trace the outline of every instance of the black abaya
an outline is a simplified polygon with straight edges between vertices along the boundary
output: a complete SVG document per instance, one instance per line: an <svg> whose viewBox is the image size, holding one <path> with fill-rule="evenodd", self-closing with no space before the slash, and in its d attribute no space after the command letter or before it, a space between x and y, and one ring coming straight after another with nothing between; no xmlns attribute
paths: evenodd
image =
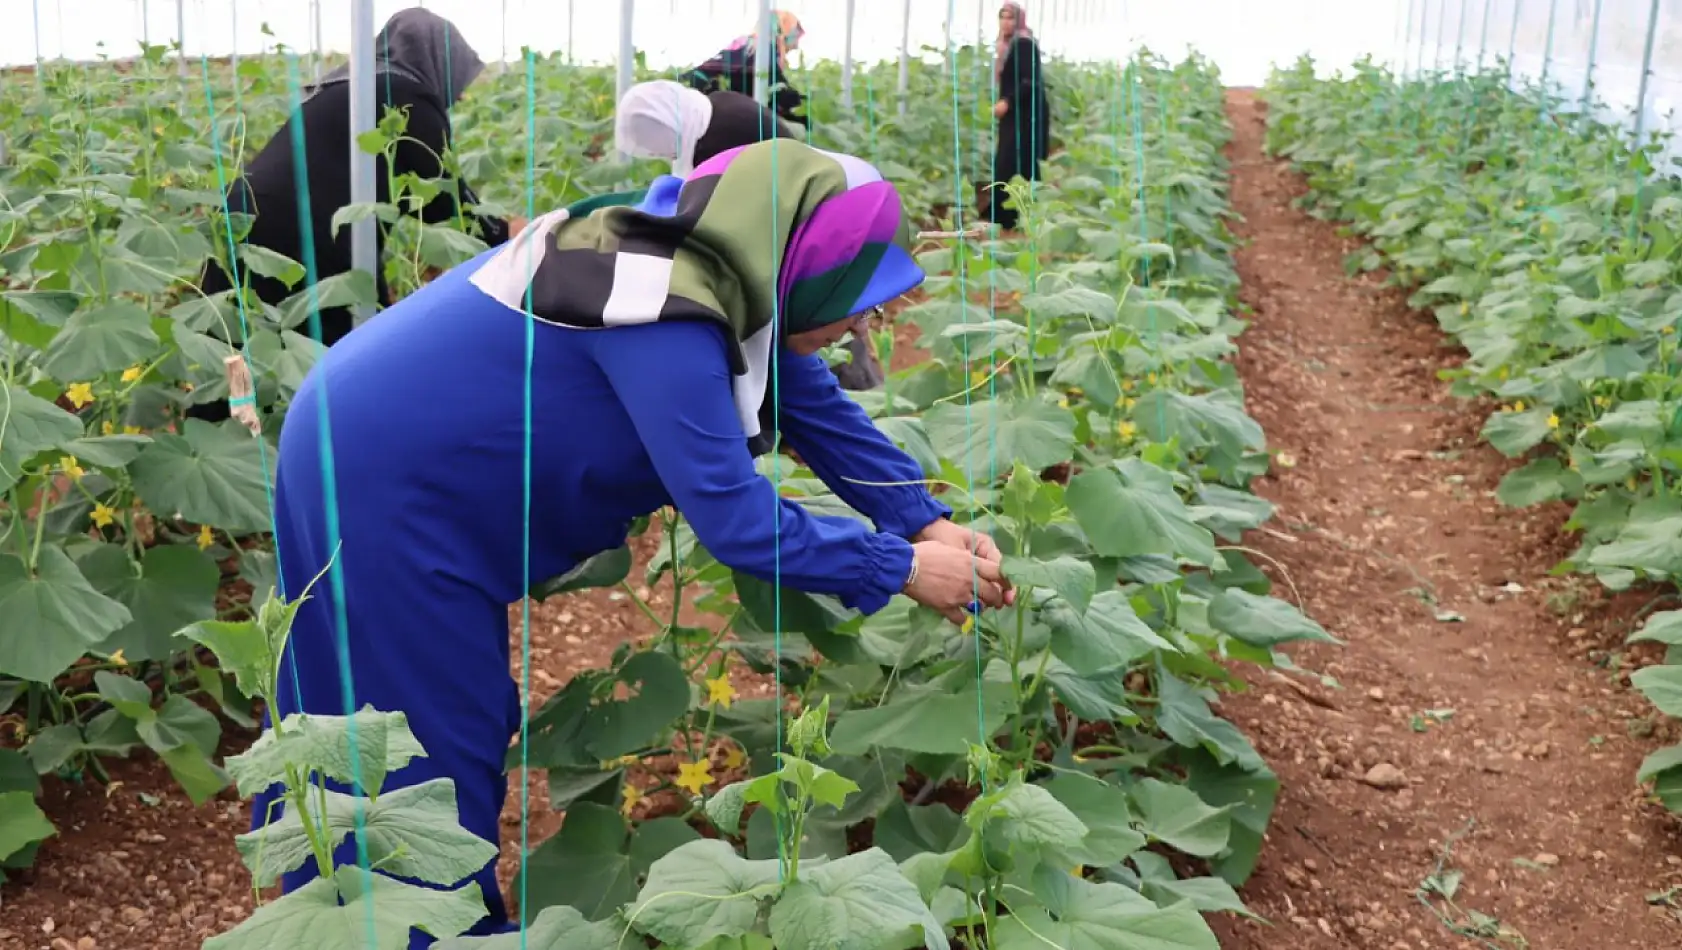
<svg viewBox="0 0 1682 950"><path fill-rule="evenodd" d="M1049 156L1050 113L1039 48L1032 37L1019 36L1012 43L999 76L999 100L1007 103L1008 111L997 119L997 137L993 173L994 183L1007 183L1016 176L1032 182L1039 179L1041 162ZM1018 211L1007 205L1009 199L1001 187L996 187L983 196L981 204L989 219L1007 231L1018 225Z"/></svg>

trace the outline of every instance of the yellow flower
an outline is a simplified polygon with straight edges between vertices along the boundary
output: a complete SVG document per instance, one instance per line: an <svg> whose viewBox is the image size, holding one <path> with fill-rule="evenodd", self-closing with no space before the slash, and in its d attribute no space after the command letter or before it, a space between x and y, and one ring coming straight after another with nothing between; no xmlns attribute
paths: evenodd
<svg viewBox="0 0 1682 950"><path fill-rule="evenodd" d="M1078 387L1069 387L1068 395L1072 397L1078 397L1083 395L1083 391Z"/></svg>
<svg viewBox="0 0 1682 950"><path fill-rule="evenodd" d="M626 782L622 788L622 804L620 810L625 817L629 818L635 808L645 797L641 790L633 784Z"/></svg>
<svg viewBox="0 0 1682 950"><path fill-rule="evenodd" d="M727 769L737 769L745 765L747 758L744 751L739 746L730 746L726 748L723 765Z"/></svg>
<svg viewBox="0 0 1682 950"><path fill-rule="evenodd" d="M124 435L137 435L141 433L141 429L139 426L129 425L124 425L121 430Z"/></svg>
<svg viewBox="0 0 1682 950"><path fill-rule="evenodd" d="M121 381L127 383L139 379L143 372L143 368L137 365L125 369L121 375Z"/></svg>
<svg viewBox="0 0 1682 950"><path fill-rule="evenodd" d="M1130 410L1136 406L1137 402L1136 398L1130 397L1125 397L1122 403L1122 408L1125 409Z"/></svg>
<svg viewBox="0 0 1682 950"><path fill-rule="evenodd" d="M113 434L115 430L115 427L113 423L107 420L102 423L101 428L102 435L109 436Z"/></svg>
<svg viewBox="0 0 1682 950"><path fill-rule="evenodd" d="M97 527L104 528L109 526L114 522L116 513L114 509L102 503L97 502L89 518Z"/></svg>
<svg viewBox="0 0 1682 950"><path fill-rule="evenodd" d="M973 370L970 375L970 383L972 388L981 386L987 381L988 373L986 370Z"/></svg>
<svg viewBox="0 0 1682 950"><path fill-rule="evenodd" d="M85 471L74 457L69 455L59 458L59 466L61 470L73 480L79 480L85 475Z"/></svg>
<svg viewBox="0 0 1682 950"><path fill-rule="evenodd" d="M67 389L65 394L74 408L80 409L96 400L90 384L86 383L73 383Z"/></svg>
<svg viewBox="0 0 1682 950"><path fill-rule="evenodd" d="M1505 366L1500 366L1497 370L1497 378L1501 380L1506 380L1509 375L1509 369Z"/></svg>
<svg viewBox="0 0 1682 950"><path fill-rule="evenodd" d="M1523 400L1518 400L1513 403L1510 410L1512 412L1523 412L1525 409L1525 404Z"/></svg>
<svg viewBox="0 0 1682 950"><path fill-rule="evenodd" d="M1129 378L1122 380L1122 387L1124 391L1129 391L1133 390L1136 384L1134 379Z"/></svg>
<svg viewBox="0 0 1682 950"><path fill-rule="evenodd" d="M1118 434L1123 441L1131 441L1137 434L1137 427L1133 422L1124 420L1118 423L1117 430Z"/></svg>
<svg viewBox="0 0 1682 950"><path fill-rule="evenodd" d="M1595 405L1601 408L1609 407L1611 401L1609 396L1597 396L1594 400Z"/></svg>
<svg viewBox="0 0 1682 950"><path fill-rule="evenodd" d="M1550 429L1559 429L1560 421L1557 415L1550 413L1547 419L1547 424Z"/></svg>
<svg viewBox="0 0 1682 950"><path fill-rule="evenodd" d="M1632 474L1627 480L1626 484L1628 489L1633 492L1637 490L1637 478Z"/></svg>
<svg viewBox="0 0 1682 950"><path fill-rule="evenodd" d="M1147 373L1146 380L1147 384L1154 386L1157 382L1157 373L1151 372Z"/></svg>
<svg viewBox="0 0 1682 950"><path fill-rule="evenodd" d="M713 678L709 678L705 682L708 692L707 702L728 709L736 697L736 692L733 685L729 679L726 671Z"/></svg>
<svg viewBox="0 0 1682 950"><path fill-rule="evenodd" d="M201 551L209 548L212 544L214 539L210 526L206 525L201 525L197 537L197 545Z"/></svg>
<svg viewBox="0 0 1682 950"><path fill-rule="evenodd" d="M1461 316L1466 316L1469 312L1469 303L1464 301L1460 305L1459 312Z"/></svg>
<svg viewBox="0 0 1682 950"><path fill-rule="evenodd" d="M1067 397L1060 397L1058 401L1059 408L1067 409L1069 406L1069 401Z"/></svg>
<svg viewBox="0 0 1682 950"><path fill-rule="evenodd" d="M713 780L710 769L710 763L704 760L696 762L679 764L679 774L674 784L690 792L695 795L699 795L707 785L711 784Z"/></svg>
<svg viewBox="0 0 1682 950"><path fill-rule="evenodd" d="M109 661L119 666L126 666L128 665L122 649L119 649L109 656Z"/></svg>
<svg viewBox="0 0 1682 950"><path fill-rule="evenodd" d="M975 627L975 619L974 615L966 615L961 626L961 632L966 635L972 634Z"/></svg>

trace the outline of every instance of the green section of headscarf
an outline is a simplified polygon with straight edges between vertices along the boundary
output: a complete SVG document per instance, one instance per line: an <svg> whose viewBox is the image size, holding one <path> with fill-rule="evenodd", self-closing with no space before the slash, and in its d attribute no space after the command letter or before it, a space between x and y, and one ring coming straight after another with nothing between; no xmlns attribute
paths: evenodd
<svg viewBox="0 0 1682 950"><path fill-rule="evenodd" d="M647 189L633 191L602 194L581 199L567 206L566 210L571 218L580 218L587 217L594 211L605 207L636 206L644 200L647 194Z"/></svg>
<svg viewBox="0 0 1682 950"><path fill-rule="evenodd" d="M848 191L847 175L840 163L819 150L788 140L772 140L743 148L717 178L699 218L685 234L674 224L675 250L669 291L717 313L739 343L770 324L777 313L777 279L791 235L823 202ZM630 207L609 207L599 214L566 222L553 235L558 250L590 249L609 257L618 250L619 237L635 221L639 235L648 235L648 224L661 220ZM704 187L691 178L684 188ZM867 277L873 266L862 268Z"/></svg>

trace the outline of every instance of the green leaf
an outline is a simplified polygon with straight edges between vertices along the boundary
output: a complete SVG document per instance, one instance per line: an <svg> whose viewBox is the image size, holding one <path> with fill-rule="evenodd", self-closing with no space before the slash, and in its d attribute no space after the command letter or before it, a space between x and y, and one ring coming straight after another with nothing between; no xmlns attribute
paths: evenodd
<svg viewBox="0 0 1682 950"><path fill-rule="evenodd" d="M1226 588L1215 597L1208 607L1208 621L1215 628L1244 643L1269 648L1286 643L1304 640L1337 643L1322 627L1291 604L1275 597L1254 595L1240 588Z"/></svg>
<svg viewBox="0 0 1682 950"><path fill-rule="evenodd" d="M59 547L47 546L40 550L36 576L31 576L22 560L8 555L0 556L0 629L14 633L0 637L0 675L49 684L72 663L133 618L126 607L93 589L74 562Z"/></svg>
<svg viewBox="0 0 1682 950"><path fill-rule="evenodd" d="M374 802L330 790L308 797L311 821L331 849L357 830L358 810L362 813L369 862L384 872L437 885L455 885L476 873L498 854L498 848L461 827L453 779L443 778L391 791ZM282 875L303 866L314 857L304 822L290 803L282 817L267 826L235 837L235 845L260 888L275 885Z"/></svg>
<svg viewBox="0 0 1682 950"><path fill-rule="evenodd" d="M1126 594L1118 590L1107 590L1093 598L1086 613L1082 615L1053 603L1042 612L1052 631L1051 645L1054 655L1078 673L1090 676L1131 665L1134 661L1155 651L1178 652L1173 645L1161 637L1140 619Z"/></svg>
<svg viewBox="0 0 1682 950"><path fill-rule="evenodd" d="M876 845L898 861L908 861L920 854L942 854L957 849L970 834L961 816L945 805L910 805L900 798L894 798L876 819L873 837Z"/></svg>
<svg viewBox="0 0 1682 950"><path fill-rule="evenodd" d="M700 838L699 834L678 818L659 818L642 824L633 832L616 809L592 802L577 802L568 810L560 831L533 851L522 870L524 888L534 905L566 905L577 909L590 921L608 918L636 897L640 880L659 859Z"/></svg>
<svg viewBox="0 0 1682 950"><path fill-rule="evenodd" d="M1015 705L1007 687L999 688L990 683L983 688L981 705L985 715L985 723L978 723L978 702L975 692L952 693L935 690L917 692L910 687L903 688L885 705L847 710L837 718L830 737L830 744L835 752L846 755L862 755L874 749L895 749L918 753L963 755L979 736L993 734L1003 723Z"/></svg>
<svg viewBox="0 0 1682 950"><path fill-rule="evenodd" d="M376 799L387 775L426 754L408 727L405 713L378 711L366 705L352 717L311 714L291 714L282 721L282 731L266 730L245 753L227 758L227 767L243 797L250 797L285 779L287 764L318 770L331 779L348 785L359 778L364 793ZM352 760L351 739L353 722L356 745L356 762Z"/></svg>
<svg viewBox="0 0 1682 950"><path fill-rule="evenodd" d="M208 938L202 950L265 950L269 948L309 948L313 950L405 950L410 944L410 928L417 928L435 937L459 935L487 914L481 890L476 883L451 891L442 891L402 882L378 873L369 875L357 867L344 867L330 879L315 879L288 895L257 908L243 923L230 932Z"/></svg>
<svg viewBox="0 0 1682 950"><path fill-rule="evenodd" d="M1661 665L1647 667L1630 674L1630 682L1655 706L1667 716L1682 717L1682 665Z"/></svg>
<svg viewBox="0 0 1682 950"><path fill-rule="evenodd" d="M127 300L114 300L99 306L73 314L45 351L41 366L42 370L57 380L68 383L92 380L100 376L149 361L157 355L160 343L145 309Z"/></svg>
<svg viewBox="0 0 1682 950"><path fill-rule="evenodd" d="M1249 877L1257 863L1277 800L1280 786L1278 778L1264 766L1251 771L1235 764L1223 765L1205 749L1181 755L1185 761L1188 785L1207 805L1230 806L1232 822L1226 851L1210 862L1211 870L1232 886L1241 886Z"/></svg>
<svg viewBox="0 0 1682 950"><path fill-rule="evenodd" d="M147 505L162 517L179 517L197 524L205 524L233 531L266 531L271 524L266 486L272 477L273 453L263 453L260 441L234 422L219 427L196 419L187 419L181 436L160 432L130 467L135 489Z"/></svg>
<svg viewBox="0 0 1682 950"><path fill-rule="evenodd" d="M780 773L772 773L753 779L735 782L724 787L706 801L704 808L709 820L723 833L734 836L739 835L741 816L747 805L757 803L768 803L774 808L780 808L777 793L781 778Z"/></svg>
<svg viewBox="0 0 1682 950"><path fill-rule="evenodd" d="M922 420L934 448L962 471L982 479L998 465L1002 476L1012 461L1018 461L1036 471L1073 459L1076 427L1072 413L1039 399L1012 400L987 400L970 403L945 402L930 408Z"/></svg>
<svg viewBox="0 0 1682 950"><path fill-rule="evenodd" d="M1191 514L1162 471L1136 459L1125 459L1111 468L1084 471L1072 478L1065 492L1067 506L1099 555L1106 557L1127 557L1156 554L1184 559L1200 565L1213 566L1218 558L1211 532L1194 522Z"/></svg>
<svg viewBox="0 0 1682 950"><path fill-rule="evenodd" d="M1077 612L1084 613L1092 599L1096 588L1096 574L1090 562L1064 555L1049 561L1006 556L1003 562L1003 573L1016 586L1042 588L1056 593Z"/></svg>
<svg viewBox="0 0 1682 950"><path fill-rule="evenodd" d="M640 939L626 932L626 927L614 920L589 922L573 907L562 905L544 908L529 924L524 931L483 937L459 937L443 940L433 945L433 950L634 950L644 950Z"/></svg>
<svg viewBox="0 0 1682 950"><path fill-rule="evenodd" d="M1078 845L1065 851L1063 865L1106 866L1118 862L1144 847L1147 839L1132 827L1133 812L1125 791L1103 780L1077 773L1061 773L1045 785L1046 790L1086 827L1087 833Z"/></svg>
<svg viewBox="0 0 1682 950"><path fill-rule="evenodd" d="M678 661L667 652L644 651L630 657L617 672L615 679L633 689L631 698L624 700L607 700L592 708L586 725L587 749L596 759L607 761L642 749L689 709L691 694L689 681Z"/></svg>
<svg viewBox="0 0 1682 950"><path fill-rule="evenodd" d="M1645 758L1637 774L1637 782L1654 781L1654 794L1670 811L1682 813L1682 743L1654 751Z"/></svg>
<svg viewBox="0 0 1682 950"><path fill-rule="evenodd" d="M109 654L120 650L129 661L166 660L181 650L183 645L173 636L183 627L214 617L221 573L216 563L206 554L187 544L158 546L145 550L138 571L122 546L103 543L80 557L79 566L95 590L129 609L130 621L101 640L97 651Z"/></svg>
<svg viewBox="0 0 1682 950"><path fill-rule="evenodd" d="M354 308L364 306L375 306L379 304L375 281L367 271L351 270L346 272L330 276L286 298L279 307L281 328L294 330L306 324L309 319L312 306L322 311L338 308Z"/></svg>
<svg viewBox="0 0 1682 950"><path fill-rule="evenodd" d="M1498 412L1488 417L1481 431L1480 435L1505 456L1516 458L1542 442L1551 431L1547 421L1552 411L1544 407L1531 410L1519 412Z"/></svg>
<svg viewBox="0 0 1682 950"><path fill-rule="evenodd" d="M178 636L199 644L210 650L223 671L233 676L239 691L249 697L262 696L273 688L284 644L278 632L275 642L270 642L262 627L254 621L228 622L208 620L192 624L178 631ZM295 612L298 601L288 606L289 612Z"/></svg>
<svg viewBox="0 0 1682 950"><path fill-rule="evenodd" d="M1189 901L1201 913L1233 913L1254 918L1230 884L1216 877L1200 877L1180 880L1166 857L1152 852L1144 851L1131 855L1131 861L1139 870L1139 891L1163 908L1170 907L1182 901Z"/></svg>
<svg viewBox="0 0 1682 950"><path fill-rule="evenodd" d="M78 459L104 468L121 468L133 461L152 440L148 435L112 435L75 439L63 445L64 452Z"/></svg>
<svg viewBox="0 0 1682 950"><path fill-rule="evenodd" d="M1165 909L1143 908L1138 895L1122 885L1107 883L1097 884L1070 877L1066 897L1055 907L1012 907L1011 915L999 921L994 950L1109 950L1219 950L1218 940L1192 904L1187 902Z"/></svg>
<svg viewBox="0 0 1682 950"><path fill-rule="evenodd" d="M487 245L479 239L448 225L421 225L418 244L419 257L425 265L443 270L454 267L487 250Z"/></svg>
<svg viewBox="0 0 1682 950"><path fill-rule="evenodd" d="M1042 786L1017 782L1005 789L993 803L988 819L990 828L996 829L1009 844L1030 849L1049 848L1058 851L1067 851L1078 848L1090 830L1072 811Z"/></svg>
<svg viewBox="0 0 1682 950"><path fill-rule="evenodd" d="M1652 614L1641 629L1630 635L1628 642L1646 641L1662 643L1672 646L1682 646L1682 609Z"/></svg>
<svg viewBox="0 0 1682 950"><path fill-rule="evenodd" d="M627 578L632 567L632 553L628 545L623 545L618 548L589 557L567 572L532 586L530 596L540 602L556 595L583 589L615 586Z"/></svg>
<svg viewBox="0 0 1682 950"><path fill-rule="evenodd" d="M777 860L747 861L725 842L705 838L679 847L655 862L629 916L638 930L672 947L697 947L715 938L741 936L754 930L759 914L759 900L771 896L778 882L779 866Z"/></svg>
<svg viewBox="0 0 1682 950"><path fill-rule="evenodd" d="M1142 827L1148 836L1194 856L1211 858L1226 848L1231 823L1230 806L1216 808L1208 805L1191 789L1147 777L1131 788L1131 797L1140 814Z"/></svg>
<svg viewBox="0 0 1682 950"><path fill-rule="evenodd" d="M943 950L949 946L943 929L889 855L876 847L806 869L799 879L788 884L771 908L769 919L770 936L778 950L878 950L890 946L903 946L898 940L908 933L920 936L927 950Z"/></svg>
<svg viewBox="0 0 1682 950"><path fill-rule="evenodd" d="M1504 505L1511 507L1524 507L1578 496L1585 486L1582 476L1577 472L1567 468L1557 458L1547 457L1533 460L1521 467L1508 472L1501 480L1497 488L1496 497Z"/></svg>
<svg viewBox="0 0 1682 950"><path fill-rule="evenodd" d="M26 848L56 834L56 828L37 804L33 791L0 791L0 859L8 858L22 851Z"/></svg>
<svg viewBox="0 0 1682 950"><path fill-rule="evenodd" d="M24 388L8 384L0 384L0 491L8 490L23 478L22 466L38 453L67 445L83 433L83 426L80 419L51 402L37 397Z"/></svg>
<svg viewBox="0 0 1682 950"><path fill-rule="evenodd" d="M238 253L248 269L255 274L277 280L286 285L289 289L295 286L306 277L306 268L301 264L280 253L256 244L240 244Z"/></svg>

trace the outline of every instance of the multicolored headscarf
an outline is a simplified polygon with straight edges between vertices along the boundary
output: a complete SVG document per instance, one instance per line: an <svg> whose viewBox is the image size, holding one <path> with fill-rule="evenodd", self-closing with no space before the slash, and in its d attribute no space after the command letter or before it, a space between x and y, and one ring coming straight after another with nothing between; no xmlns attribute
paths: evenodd
<svg viewBox="0 0 1682 950"><path fill-rule="evenodd" d="M1027 25L1025 9L1021 3L1008 1L1001 4L1000 13L1010 9L1014 14L1014 31L1008 35L1001 33L996 42L995 72L996 78L1002 76L1002 71L1009 55L1012 44L1019 38L1032 38L1034 34Z"/></svg>
<svg viewBox="0 0 1682 950"><path fill-rule="evenodd" d="M736 405L753 451L768 451L770 368L778 338L834 324L891 301L922 283L925 275L911 255L912 231L895 188L865 160L780 139L733 148L702 163L685 181L669 215L627 207L602 208L586 218L571 218L564 208L538 218L488 260L470 281L509 308L524 312L529 287L532 315L549 324L578 329L598 329L673 320L708 320L722 325L729 333Z"/></svg>
<svg viewBox="0 0 1682 950"><path fill-rule="evenodd" d="M779 61L787 68L787 53L794 48L804 34L804 28L796 15L782 10L772 10L771 15L777 25L777 35L775 39L775 47ZM733 40L728 49L732 51L757 49L758 29Z"/></svg>

